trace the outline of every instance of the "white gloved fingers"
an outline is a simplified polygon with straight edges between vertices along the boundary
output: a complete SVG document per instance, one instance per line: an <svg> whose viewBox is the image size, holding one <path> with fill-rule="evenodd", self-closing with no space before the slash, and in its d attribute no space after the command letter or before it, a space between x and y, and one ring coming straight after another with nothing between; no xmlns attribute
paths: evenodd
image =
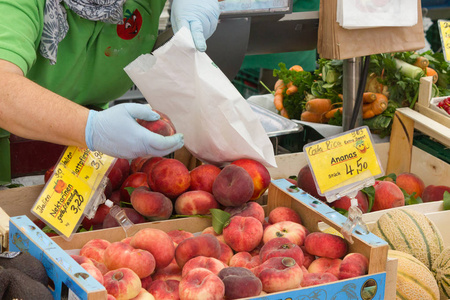
<svg viewBox="0 0 450 300"><path fill-rule="evenodd" d="M171 136L163 136L152 133L156 136L151 138L151 142L146 144L147 151L152 153L156 156L164 156L173 152L183 147L184 143L184 138L183 134L179 133L175 134Z"/></svg>
<svg viewBox="0 0 450 300"><path fill-rule="evenodd" d="M126 103L121 105L123 105L123 106L126 110L133 118L142 119L148 121L154 121L160 119L160 115L154 111L152 109L149 105L145 104L131 103Z"/></svg>

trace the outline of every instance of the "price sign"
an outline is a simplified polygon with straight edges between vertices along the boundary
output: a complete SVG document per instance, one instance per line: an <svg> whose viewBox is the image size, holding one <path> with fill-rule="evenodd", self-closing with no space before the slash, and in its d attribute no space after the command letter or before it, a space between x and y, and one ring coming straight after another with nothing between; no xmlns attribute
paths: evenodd
<svg viewBox="0 0 450 300"><path fill-rule="evenodd" d="M114 158L103 154L99 152L93 152L87 149L76 147L67 147L56 167L52 175L47 182L39 197L30 211L41 219L55 231L67 238L74 232L84 216L83 215L88 203L99 187L102 179L114 161Z"/></svg>
<svg viewBox="0 0 450 300"><path fill-rule="evenodd" d="M370 132L367 126L363 126L336 136L323 140L305 145L304 150L314 175L317 188L323 196L333 191L339 191L359 182L382 174L382 170L373 146Z"/></svg>
<svg viewBox="0 0 450 300"><path fill-rule="evenodd" d="M450 63L450 21L446 20L438 20L438 26L440 34L442 47L445 60Z"/></svg>

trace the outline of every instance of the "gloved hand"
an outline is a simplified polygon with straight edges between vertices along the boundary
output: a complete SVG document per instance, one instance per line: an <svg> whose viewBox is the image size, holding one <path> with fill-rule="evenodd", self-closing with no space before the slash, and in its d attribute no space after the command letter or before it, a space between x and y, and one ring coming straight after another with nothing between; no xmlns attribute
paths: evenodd
<svg viewBox="0 0 450 300"><path fill-rule="evenodd" d="M172 152L181 148L184 144L183 135L179 133L166 137L152 132L137 123L135 119L141 119L149 121L159 120L160 116L147 105L134 103L119 104L100 112L92 110L89 113L88 119L85 130L85 135L86 143L89 149L94 151L98 151L114 157L130 159L145 155L164 156Z"/></svg>
<svg viewBox="0 0 450 300"><path fill-rule="evenodd" d="M171 8L171 21L174 34L183 26L188 28L191 32L196 48L202 52L206 50L206 41L215 31L220 13L218 0L173 0Z"/></svg>

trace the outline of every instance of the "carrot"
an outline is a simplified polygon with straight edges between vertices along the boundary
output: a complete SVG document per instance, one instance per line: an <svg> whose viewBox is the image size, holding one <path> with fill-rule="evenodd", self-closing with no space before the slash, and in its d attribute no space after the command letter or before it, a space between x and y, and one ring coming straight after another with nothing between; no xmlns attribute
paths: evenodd
<svg viewBox="0 0 450 300"><path fill-rule="evenodd" d="M337 111L340 111L341 115L343 111L343 107L337 107L339 108L335 108L330 110L324 114L324 117L329 120L330 119L334 116Z"/></svg>
<svg viewBox="0 0 450 300"><path fill-rule="evenodd" d="M429 65L429 61L426 57L420 56L419 56L414 63L414 65L421 68L425 70L428 66Z"/></svg>
<svg viewBox="0 0 450 300"><path fill-rule="evenodd" d="M300 65L299 65L294 65L288 69L291 70L299 72L304 70L303 69Z"/></svg>
<svg viewBox="0 0 450 300"><path fill-rule="evenodd" d="M279 89L283 89L285 86L284 81L282 79L278 79L275 84L274 86L274 90L277 91Z"/></svg>
<svg viewBox="0 0 450 300"><path fill-rule="evenodd" d="M438 80L438 74L433 68L429 67L427 67L426 70L426 76L432 76L433 78L433 83L436 83Z"/></svg>
<svg viewBox="0 0 450 300"><path fill-rule="evenodd" d="M275 108L279 111L280 111L284 108L283 103L283 95L281 94L275 94L274 98L274 102Z"/></svg>
<svg viewBox="0 0 450 300"><path fill-rule="evenodd" d="M303 111L301 115L301 121L311 122L316 123L322 123L322 115L320 114L314 113L307 111Z"/></svg>
<svg viewBox="0 0 450 300"><path fill-rule="evenodd" d="M380 114L386 110L388 105L388 101L387 97L382 94L377 94L377 99L374 101L370 103L363 104L362 110L363 112L363 119L368 119Z"/></svg>
<svg viewBox="0 0 450 300"><path fill-rule="evenodd" d="M285 92L287 95L291 95L297 92L298 91L298 87L296 86L291 82L289 82L286 86L287 88Z"/></svg>
<svg viewBox="0 0 450 300"><path fill-rule="evenodd" d="M310 112L322 114L328 111L332 108L331 100L329 99L320 98L316 98L306 102L305 109Z"/></svg>
<svg viewBox="0 0 450 300"><path fill-rule="evenodd" d="M370 92L364 92L363 95L363 103L371 103L377 99L377 97L376 93Z"/></svg>
<svg viewBox="0 0 450 300"><path fill-rule="evenodd" d="M284 117L289 119L289 116L285 108L283 107L280 111L280 115Z"/></svg>

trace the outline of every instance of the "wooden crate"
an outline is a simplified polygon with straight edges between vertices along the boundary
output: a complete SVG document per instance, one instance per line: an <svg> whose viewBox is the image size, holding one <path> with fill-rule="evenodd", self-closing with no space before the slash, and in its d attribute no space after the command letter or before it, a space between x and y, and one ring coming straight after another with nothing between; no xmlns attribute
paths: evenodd
<svg viewBox="0 0 450 300"><path fill-rule="evenodd" d="M387 261L387 243L383 241L371 233L367 235L352 234L354 243L349 245L349 251L363 253L369 260L369 266L368 275L353 278L313 287L292 290L264 295L263 298L255 297L250 299L272 300L279 299L299 299L320 291L325 293L331 297L349 288L358 295L358 299L362 299L360 295L363 287L369 280L376 283L377 287L375 299L385 299L385 287L387 279L396 273L396 260ZM346 218L329 207L306 193L300 193L289 189L291 184L283 179L272 181L268 191L268 202L267 207L268 211L280 205L291 207L299 213L309 231L318 231L318 222L323 222L339 230ZM17 247L26 247L25 245L39 246L48 245L47 249L59 248L66 251L80 249L87 241L98 238L106 239L112 242L121 240L128 236L122 228L114 228L78 233L69 241L59 236L50 238L36 228L30 229L28 218L20 217L11 217L11 232L14 232L15 238L9 246L13 251ZM146 223L135 225L127 231L129 237L142 228L155 228L167 231L178 229L183 229L195 233L200 232L207 227L211 226L211 220L206 218L186 218ZM71 275L70 270L78 270L70 256L65 256L60 253L59 258L54 261L53 269L61 268L63 264L67 274ZM82 299L98 300L104 295L95 290L95 295L86 294ZM73 286L83 286L84 275L72 278ZM28 223L20 223L26 219ZM388 277L387 272L391 272Z"/></svg>

